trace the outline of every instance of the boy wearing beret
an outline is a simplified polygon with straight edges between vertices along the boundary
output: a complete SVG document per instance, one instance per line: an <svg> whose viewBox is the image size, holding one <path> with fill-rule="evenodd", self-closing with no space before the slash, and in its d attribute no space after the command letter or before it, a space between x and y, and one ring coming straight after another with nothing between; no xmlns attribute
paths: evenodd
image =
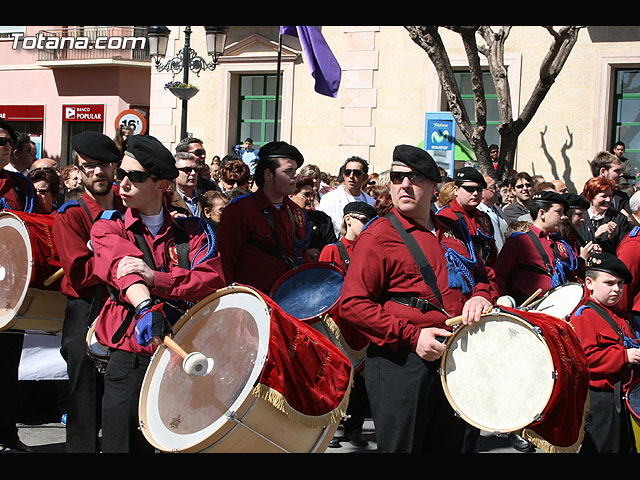
<svg viewBox="0 0 640 480"><path fill-rule="evenodd" d="M578 269L578 262L574 250L558 233L568 206L566 198L558 193L550 191L542 191L534 194L529 205L530 212L533 222L528 232L517 232L507 238L494 266L500 295L511 295L519 305L537 290L541 290L540 295L566 282L575 280Z"/></svg>
<svg viewBox="0 0 640 480"><path fill-rule="evenodd" d="M580 453L631 453L635 450L628 412L622 399L622 388L630 379L631 367L640 364L640 350L633 317L618 307L625 285L631 281L631 274L623 262L612 254L604 252L590 257L587 262L585 284L589 292L588 301L571 315L570 320L582 344L589 364L590 386L590 409L585 420L585 435Z"/></svg>
<svg viewBox="0 0 640 480"><path fill-rule="evenodd" d="M106 371L103 404L103 453L154 451L138 429L137 412L141 385L152 355L165 336L171 333L171 326L191 304L197 302L225 285L220 257L203 221L197 217L176 220L163 205L163 196L178 173L173 155L154 137L143 135L130 136L120 167L116 169L121 198L127 209L123 217L107 211L91 230L91 240L95 254L94 274L110 288L110 295L99 316L96 327L98 341L109 348L110 356ZM183 246L189 247L187 258L180 254Z"/></svg>

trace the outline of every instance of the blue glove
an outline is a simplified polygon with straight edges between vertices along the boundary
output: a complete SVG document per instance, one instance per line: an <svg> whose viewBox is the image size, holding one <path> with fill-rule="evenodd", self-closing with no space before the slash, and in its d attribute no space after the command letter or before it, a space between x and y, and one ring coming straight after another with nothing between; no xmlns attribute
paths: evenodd
<svg viewBox="0 0 640 480"><path fill-rule="evenodd" d="M138 343L143 347L148 345L152 340L154 336L161 336L165 334L168 323L161 306L155 305L152 308L145 307L140 310L136 317L135 333Z"/></svg>

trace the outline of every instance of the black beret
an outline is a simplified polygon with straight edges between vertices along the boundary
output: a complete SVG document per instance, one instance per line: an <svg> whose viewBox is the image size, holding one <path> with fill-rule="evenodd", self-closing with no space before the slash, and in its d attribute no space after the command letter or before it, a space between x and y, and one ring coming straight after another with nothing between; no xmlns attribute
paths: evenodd
<svg viewBox="0 0 640 480"><path fill-rule="evenodd" d="M264 145L259 149L258 154L259 159L268 158L288 158L296 161L297 167L300 168L304 162L304 158L300 151L294 146L282 141L273 141L275 142L270 142Z"/></svg>
<svg viewBox="0 0 640 480"><path fill-rule="evenodd" d="M78 153L89 158L102 162L113 163L118 163L121 159L121 153L112 139L101 133L94 131L86 131L72 136L71 141L72 148Z"/></svg>
<svg viewBox="0 0 640 480"><path fill-rule="evenodd" d="M581 195L569 192L570 193L563 194L567 201L570 209L579 209L577 208L588 210L591 204Z"/></svg>
<svg viewBox="0 0 640 480"><path fill-rule="evenodd" d="M377 216L377 212L374 207L365 202L357 201L353 201L355 202L350 202L345 205L343 214L346 215L352 213L360 214L366 217L370 220Z"/></svg>
<svg viewBox="0 0 640 480"><path fill-rule="evenodd" d="M569 204L565 196L554 191L541 191L533 194L531 198L532 201L541 201L560 204L563 205L564 212L569 208Z"/></svg>
<svg viewBox="0 0 640 480"><path fill-rule="evenodd" d="M435 161L428 152L418 147L403 144L395 147L393 152L392 163L399 163L405 165L410 168L423 174L427 178L439 183L442 179L439 169Z"/></svg>
<svg viewBox="0 0 640 480"><path fill-rule="evenodd" d="M125 154L130 156L136 160L149 172L159 179L175 179L179 173L175 165L175 158L167 148L158 140L154 137L147 135L134 135L128 138L126 150Z"/></svg>
<svg viewBox="0 0 640 480"><path fill-rule="evenodd" d="M482 174L476 169L472 167L463 167L455 172L454 180L456 185L460 185L466 182L475 182L484 188L488 187Z"/></svg>
<svg viewBox="0 0 640 480"><path fill-rule="evenodd" d="M607 252L592 254L586 262L586 271L602 271L615 276L623 280L627 284L632 281L632 275L625 263L616 256Z"/></svg>
<svg viewBox="0 0 640 480"><path fill-rule="evenodd" d="M14 145L17 141L17 136L14 128L10 123L5 120L1 118L0 119L0 128L6 130L9 134L12 142Z"/></svg>

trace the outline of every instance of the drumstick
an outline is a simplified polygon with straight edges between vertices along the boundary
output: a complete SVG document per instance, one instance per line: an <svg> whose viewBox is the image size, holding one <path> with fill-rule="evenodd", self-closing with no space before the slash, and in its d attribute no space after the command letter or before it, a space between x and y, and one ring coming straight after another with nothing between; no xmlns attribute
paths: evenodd
<svg viewBox="0 0 640 480"><path fill-rule="evenodd" d="M526 306L534 300L542 291L543 290L539 288L527 299L517 308L521 309L524 308Z"/></svg>
<svg viewBox="0 0 640 480"><path fill-rule="evenodd" d="M188 375L197 376L203 376L209 373L213 366L213 359L207 357L203 354L199 352L188 353L177 344L172 338L165 336L163 340L164 344L172 351L180 356L183 360L183 369Z"/></svg>
<svg viewBox="0 0 640 480"><path fill-rule="evenodd" d="M63 268L60 268L53 274L44 281L44 285L46 286L50 286L52 284L61 277L63 276L64 272Z"/></svg>

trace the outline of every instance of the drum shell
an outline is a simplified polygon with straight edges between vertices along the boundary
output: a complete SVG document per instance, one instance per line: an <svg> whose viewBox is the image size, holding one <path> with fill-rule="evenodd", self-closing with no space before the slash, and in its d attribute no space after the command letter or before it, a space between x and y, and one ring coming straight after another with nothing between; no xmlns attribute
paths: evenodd
<svg viewBox="0 0 640 480"><path fill-rule="evenodd" d="M531 305L531 309L549 315L568 321L569 318L574 311L587 301L588 293L584 285L576 282L569 282L552 289L545 293L543 297Z"/></svg>
<svg viewBox="0 0 640 480"><path fill-rule="evenodd" d="M223 344L239 356L228 358L232 362L240 362L254 354L250 349L246 349L231 335L226 335L227 342L211 341L216 322L226 322L224 310L233 301L242 302L243 307L254 316L272 315L277 305L268 305L260 294L249 287L233 286L214 293L194 306L174 326L174 340L187 351L197 350L206 355L214 356L213 379L188 377L173 367L177 355L163 345L158 348L147 370L140 397L139 414L143 433L149 442L160 451L200 452L207 453L228 452L263 453L288 451L302 453L322 452L327 448L343 414L332 420L325 420L312 425L305 425L295 421L256 392L262 385L256 380L263 375L267 360L259 340L252 372L243 384L223 384L223 377L243 376L247 373L238 366L238 372L224 373L224 355L216 346ZM349 361L334 346L318 333L312 335L341 359L344 365ZM216 410L223 413L201 422L195 418L217 401ZM191 416L196 427L185 425L181 433L177 431L184 426L170 427L176 418L185 418ZM175 375L174 379L188 386L181 390L179 384L162 387L166 378ZM225 397L227 390L242 391L233 401ZM192 406L199 406L196 414L188 414ZM272 321L276 323L287 321L284 317ZM168 396L160 398L163 387ZM241 324L242 335L237 337L247 338ZM304 326L307 332L314 332L308 326ZM169 397L175 393L177 401ZM257 377L254 373L263 368ZM174 404L166 408L166 402ZM220 355L215 357L214 350Z"/></svg>
<svg viewBox="0 0 640 480"><path fill-rule="evenodd" d="M0 215L0 289L0 296L5 307L0 312L0 330L12 330L25 331L30 330L57 333L61 331L66 303L66 298L60 293L60 279L47 286L44 282L61 268L52 235L53 217L49 215L2 211Z"/></svg>

